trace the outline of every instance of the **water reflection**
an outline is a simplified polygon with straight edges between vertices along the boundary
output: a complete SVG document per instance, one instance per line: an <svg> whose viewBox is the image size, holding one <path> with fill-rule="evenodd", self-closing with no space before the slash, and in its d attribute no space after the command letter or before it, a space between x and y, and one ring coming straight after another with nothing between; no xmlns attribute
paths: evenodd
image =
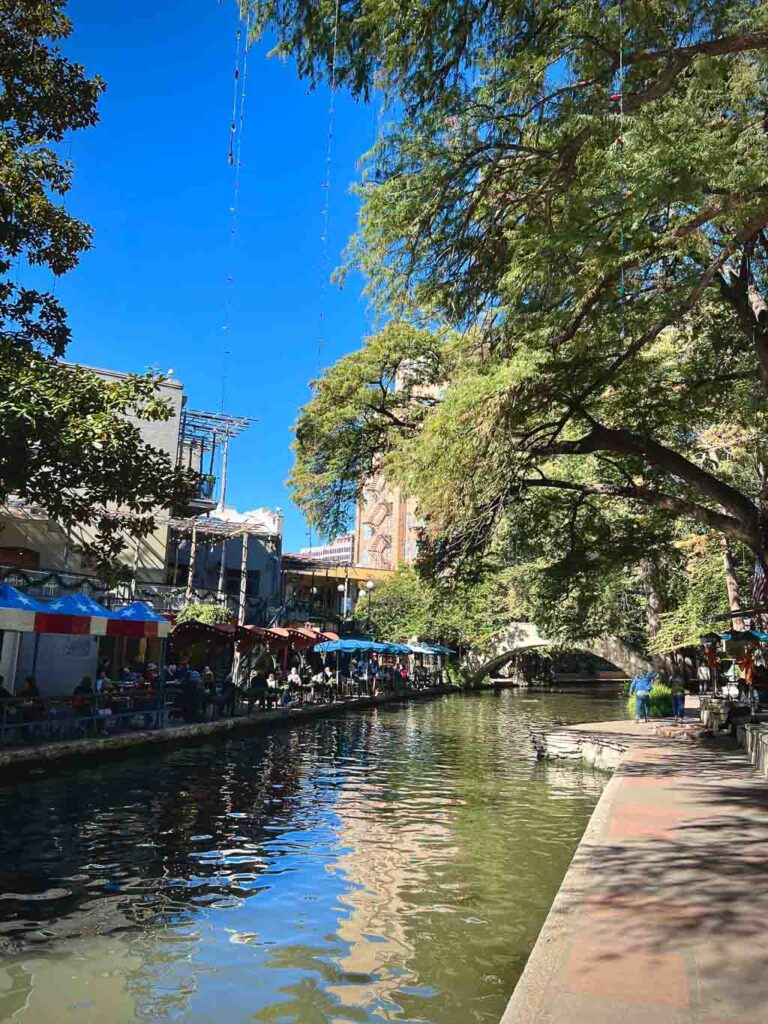
<svg viewBox="0 0 768 1024"><path fill-rule="evenodd" d="M426 703L305 724L301 728L24 781L0 790L3 866L0 894L0 1017L32 1024L44 1021L214 1020L278 1022L497 1021L605 779L578 767L542 765L533 759L527 733L554 719L616 718L619 701L545 694L532 700L507 692Z"/></svg>

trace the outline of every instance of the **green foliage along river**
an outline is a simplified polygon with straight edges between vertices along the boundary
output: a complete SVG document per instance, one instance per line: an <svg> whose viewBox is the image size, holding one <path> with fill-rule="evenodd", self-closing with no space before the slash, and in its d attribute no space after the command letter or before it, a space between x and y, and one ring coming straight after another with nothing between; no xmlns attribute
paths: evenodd
<svg viewBox="0 0 768 1024"><path fill-rule="evenodd" d="M262 735L64 772L53 770L0 788L2 886L0 893L0 1019L32 1024L155 1021L281 1024L372 1024L383 1020L459 1024L498 1021L607 778L579 766L536 763L528 731L554 722L621 717L623 704L614 689L590 694L482 694L452 697L320 720Z"/></svg>

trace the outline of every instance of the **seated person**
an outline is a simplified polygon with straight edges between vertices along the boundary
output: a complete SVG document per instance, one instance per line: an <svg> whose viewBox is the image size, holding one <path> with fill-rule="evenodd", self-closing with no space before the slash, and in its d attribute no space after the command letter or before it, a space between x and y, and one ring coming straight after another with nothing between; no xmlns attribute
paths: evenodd
<svg viewBox="0 0 768 1024"><path fill-rule="evenodd" d="M288 689L293 690L300 689L302 684L302 680L297 667L293 666L290 671L287 680Z"/></svg>
<svg viewBox="0 0 768 1024"><path fill-rule="evenodd" d="M35 676L29 675L25 677L23 688L20 695L23 698L28 700L39 699L41 696Z"/></svg>
<svg viewBox="0 0 768 1024"><path fill-rule="evenodd" d="M92 709L94 693L92 681L89 676L84 676L81 681L75 688L72 695L72 705L77 714L83 715L90 714Z"/></svg>
<svg viewBox="0 0 768 1024"><path fill-rule="evenodd" d="M97 694L113 692L116 688L112 682L106 670L103 670L98 673L94 686L94 692Z"/></svg>
<svg viewBox="0 0 768 1024"><path fill-rule="evenodd" d="M225 698L218 696L214 674L210 668L206 668L202 675L202 684L201 699L204 707L210 709L211 718L215 717L217 713L221 708Z"/></svg>
<svg viewBox="0 0 768 1024"><path fill-rule="evenodd" d="M298 702L290 689L286 688L281 692L280 705L283 708L289 708Z"/></svg>

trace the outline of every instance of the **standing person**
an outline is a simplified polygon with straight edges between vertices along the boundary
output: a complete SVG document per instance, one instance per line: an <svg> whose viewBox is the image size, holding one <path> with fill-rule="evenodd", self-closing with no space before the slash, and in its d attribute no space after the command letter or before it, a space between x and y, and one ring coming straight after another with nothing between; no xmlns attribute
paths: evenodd
<svg viewBox="0 0 768 1024"><path fill-rule="evenodd" d="M250 679L248 688L246 692L248 713L251 714L254 703L258 703L259 709L266 710L267 706L268 686L267 678L263 671L258 671Z"/></svg>
<svg viewBox="0 0 768 1024"><path fill-rule="evenodd" d="M654 679L656 675L656 671L652 671L642 676L635 676L632 681L630 689L630 696L634 694L636 698L636 722L640 721L642 715L645 722L647 723L649 718L649 702L650 694Z"/></svg>
<svg viewBox="0 0 768 1024"><path fill-rule="evenodd" d="M670 682L672 693L672 708L673 716L676 722L682 723L685 715L686 684L685 675L680 667L676 666L672 674Z"/></svg>
<svg viewBox="0 0 768 1024"><path fill-rule="evenodd" d="M754 683L755 667L755 661L751 645L746 645L744 652L738 660L738 664L741 674L740 683L744 685L745 690L744 697L747 703L751 703L752 688Z"/></svg>
<svg viewBox="0 0 768 1024"><path fill-rule="evenodd" d="M192 670L186 672L181 681L181 696L180 705L185 723L191 723L197 720L202 686L202 678L197 671Z"/></svg>
<svg viewBox="0 0 768 1024"><path fill-rule="evenodd" d="M240 695L239 689L235 683L231 672L227 676L222 689L222 714L230 717L234 717L236 713Z"/></svg>

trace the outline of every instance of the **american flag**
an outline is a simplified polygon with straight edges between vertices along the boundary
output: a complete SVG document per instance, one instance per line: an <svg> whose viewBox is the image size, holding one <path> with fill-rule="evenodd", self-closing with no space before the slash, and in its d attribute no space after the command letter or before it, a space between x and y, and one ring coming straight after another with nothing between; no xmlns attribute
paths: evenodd
<svg viewBox="0 0 768 1024"><path fill-rule="evenodd" d="M752 586L753 599L755 606L762 608L768 603L768 575L762 559L757 558L755 563Z"/></svg>

